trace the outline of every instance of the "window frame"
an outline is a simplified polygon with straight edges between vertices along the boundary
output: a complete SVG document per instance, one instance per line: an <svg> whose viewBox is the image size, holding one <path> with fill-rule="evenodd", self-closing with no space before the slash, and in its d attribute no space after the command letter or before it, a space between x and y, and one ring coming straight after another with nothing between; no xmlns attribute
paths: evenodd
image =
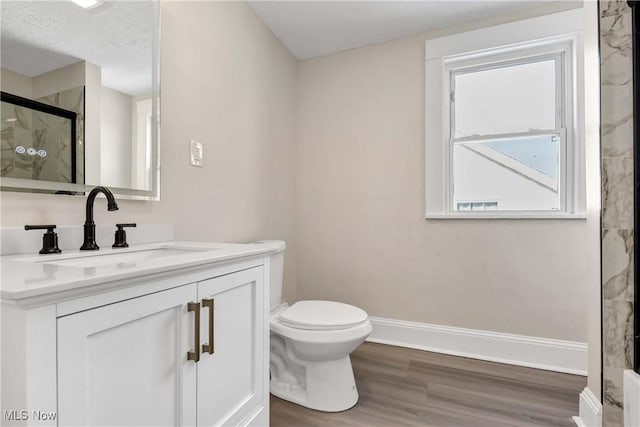
<svg viewBox="0 0 640 427"><path fill-rule="evenodd" d="M584 25L582 8L561 12L446 36L425 41L425 211L425 219L586 219L586 172L584 138L584 52L583 37ZM552 52L565 51L564 90L562 94L565 104L563 115L566 132L561 135L562 146L558 147L564 169L559 170L558 182L562 181L565 187L560 199L563 203L558 210L469 212L455 210L453 195L450 162L452 157L450 139L451 130L450 126L448 97L450 92L450 77L444 65L460 67L471 66L484 62L493 63L520 57L534 57Z"/></svg>
<svg viewBox="0 0 640 427"><path fill-rule="evenodd" d="M456 144L540 135L560 135L559 148L558 193L559 205L558 210L501 210L491 211L491 216L500 216L504 214L545 215L557 212L572 213L576 211L576 204L574 175L575 161L570 161L573 150L571 146L575 145L573 93L574 89L573 54L575 42L573 37L554 38L534 41L516 46L499 47L479 53L475 52L443 58L443 109L444 115L443 134L445 173L445 213L466 215L466 211L456 210L454 192L454 172L453 151ZM555 128L534 130L525 132L483 135L457 138L453 135L455 131L455 76L462 74L539 62L553 60L555 64L556 74L556 99Z"/></svg>

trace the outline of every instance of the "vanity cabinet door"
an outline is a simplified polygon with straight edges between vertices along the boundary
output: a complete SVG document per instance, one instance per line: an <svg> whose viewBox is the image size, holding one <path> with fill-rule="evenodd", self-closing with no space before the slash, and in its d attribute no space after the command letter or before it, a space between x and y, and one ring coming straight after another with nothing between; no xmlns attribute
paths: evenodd
<svg viewBox="0 0 640 427"><path fill-rule="evenodd" d="M60 426L127 426L138 425L171 426L196 424L196 386L197 364L187 360L187 351L193 350L195 321L193 312L188 312L186 303L198 301L196 284L191 284L58 318L57 322L58 368L58 409Z"/></svg>
<svg viewBox="0 0 640 427"><path fill-rule="evenodd" d="M257 267L198 283L198 295L203 304L201 311L201 342L205 345L211 345L209 330L213 324L213 343L212 354L204 350L198 364L197 396L198 426L264 425L268 424L268 404L265 400L266 368L268 359L265 342L268 338L264 313L263 267ZM209 316L213 312L213 322ZM212 299L213 310L210 309Z"/></svg>

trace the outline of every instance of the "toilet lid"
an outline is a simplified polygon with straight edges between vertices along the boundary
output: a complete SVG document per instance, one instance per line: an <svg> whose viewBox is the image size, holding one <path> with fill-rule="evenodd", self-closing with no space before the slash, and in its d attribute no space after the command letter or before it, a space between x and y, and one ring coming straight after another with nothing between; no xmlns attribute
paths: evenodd
<svg viewBox="0 0 640 427"><path fill-rule="evenodd" d="M347 304L329 301L324 301L311 300L296 302L281 313L278 319L283 323L288 326L299 329L316 330L344 329L356 326L367 320L368 316L365 311L357 307Z"/></svg>

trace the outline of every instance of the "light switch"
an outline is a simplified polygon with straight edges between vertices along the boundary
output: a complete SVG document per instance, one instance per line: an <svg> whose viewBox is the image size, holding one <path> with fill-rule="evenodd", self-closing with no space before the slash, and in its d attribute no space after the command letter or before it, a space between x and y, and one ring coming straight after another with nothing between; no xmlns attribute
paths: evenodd
<svg viewBox="0 0 640 427"><path fill-rule="evenodd" d="M190 164L194 166L201 167L203 166L203 148L202 143L192 140L190 142Z"/></svg>

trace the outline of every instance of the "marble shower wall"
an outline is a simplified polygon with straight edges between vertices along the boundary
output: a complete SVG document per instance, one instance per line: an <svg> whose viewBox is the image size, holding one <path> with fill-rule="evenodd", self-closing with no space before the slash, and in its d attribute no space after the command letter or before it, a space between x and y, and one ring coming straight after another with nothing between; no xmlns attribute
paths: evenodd
<svg viewBox="0 0 640 427"><path fill-rule="evenodd" d="M36 99L37 101L68 110L73 111L77 114L76 123L76 139L75 143L76 153L76 183L85 183L84 174L84 150L85 98L85 87L82 86L55 93L48 96ZM67 167L70 171L70 165L62 165ZM62 156L65 158L68 156Z"/></svg>
<svg viewBox="0 0 640 427"><path fill-rule="evenodd" d="M633 161L632 27L631 10L625 1L600 1L601 118L602 218L602 250L603 340L602 345L604 426L609 427L623 426L622 380L624 369L632 368L633 358L633 310L634 292L633 283L634 273L633 258L634 254Z"/></svg>

